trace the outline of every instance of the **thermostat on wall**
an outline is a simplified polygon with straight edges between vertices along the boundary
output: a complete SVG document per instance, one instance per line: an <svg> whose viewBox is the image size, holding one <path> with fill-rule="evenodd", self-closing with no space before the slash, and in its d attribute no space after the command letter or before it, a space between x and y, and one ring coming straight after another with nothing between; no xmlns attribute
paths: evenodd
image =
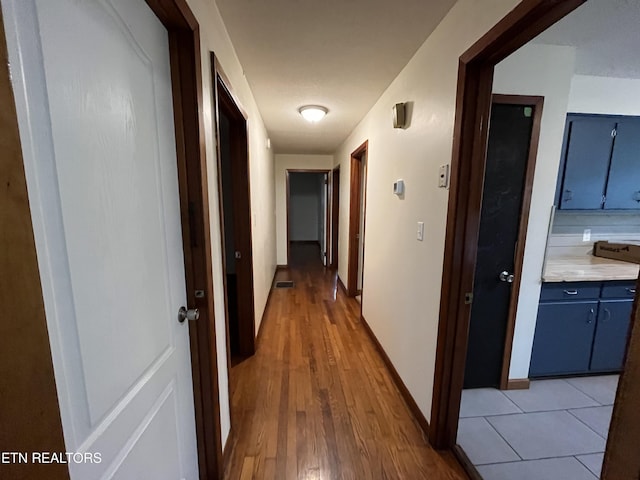
<svg viewBox="0 0 640 480"><path fill-rule="evenodd" d="M394 192L392 192L396 195L401 196L404 194L404 181L400 179L395 182L394 181L393 188Z"/></svg>

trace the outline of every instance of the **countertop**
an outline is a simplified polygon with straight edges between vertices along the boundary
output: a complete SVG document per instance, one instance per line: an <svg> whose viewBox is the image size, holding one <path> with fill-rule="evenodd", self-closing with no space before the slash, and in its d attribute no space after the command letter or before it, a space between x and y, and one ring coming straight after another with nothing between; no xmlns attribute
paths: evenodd
<svg viewBox="0 0 640 480"><path fill-rule="evenodd" d="M546 260L542 277L543 282L566 282L589 281L630 280L634 280L638 278L640 265L626 262L588 255L583 255L579 256L560 256L548 257Z"/></svg>

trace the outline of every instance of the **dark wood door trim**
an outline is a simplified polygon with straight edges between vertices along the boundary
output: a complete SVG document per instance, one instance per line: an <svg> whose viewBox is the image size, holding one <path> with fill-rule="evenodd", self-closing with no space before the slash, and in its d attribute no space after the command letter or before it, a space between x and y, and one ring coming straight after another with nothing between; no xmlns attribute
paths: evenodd
<svg viewBox="0 0 640 480"><path fill-rule="evenodd" d="M368 153L368 139L352 152L350 159L350 195L349 218L348 264L347 287L348 296L355 297L358 293L357 285L358 281L359 259L359 233L364 237L364 231L360 233L361 203L362 188L366 188L366 179L364 186L362 180L362 157Z"/></svg>
<svg viewBox="0 0 640 480"><path fill-rule="evenodd" d="M331 234L331 205L330 201L331 197L331 172L329 169L325 176L325 185L324 189L325 201L325 232L324 239L325 241L323 255L325 267L330 268Z"/></svg>
<svg viewBox="0 0 640 480"><path fill-rule="evenodd" d="M440 313L431 417L430 440L436 448L451 449L455 444L465 365L470 312L470 305L465 304L465 294L472 291L477 249L487 138L487 128L492 96L493 73L495 65L587 0L523 0L520 4L460 57L459 66L452 165L447 219Z"/></svg>
<svg viewBox="0 0 640 480"><path fill-rule="evenodd" d="M340 166L338 166L333 169L331 177L331 255L331 263L330 265L332 269L338 269L339 220L340 176Z"/></svg>
<svg viewBox="0 0 640 480"><path fill-rule="evenodd" d="M509 379L509 372L512 354L512 349L515 329L518 301L521 283L522 270L527 234L532 192L542 119L544 97L539 96L509 95L494 94L491 101L495 104L522 105L533 107L533 122L524 183L517 242L514 260L514 281L512 285L507 322L502 369L501 373L500 388L504 390L512 388ZM523 378L519 384L525 384Z"/></svg>
<svg viewBox="0 0 640 480"><path fill-rule="evenodd" d="M290 217L290 173L316 173L329 174L332 170L324 169L285 169L286 183L286 233L287 255L287 265L290 265L291 261L290 254ZM328 216L329 214L329 202L325 207ZM328 226L328 219L327 224Z"/></svg>
<svg viewBox="0 0 640 480"><path fill-rule="evenodd" d="M206 161L203 107L202 73L199 25L185 0L145 0L167 29L169 34L170 55L181 214L187 295L187 302L200 310L200 319L196 322L190 322L189 326L199 468L201 479L218 479L222 471L222 452L219 401L218 368L217 361L213 277L213 264L210 233L209 190Z"/></svg>
<svg viewBox="0 0 640 480"><path fill-rule="evenodd" d="M222 187L222 161L220 147L220 115L222 111L230 122L231 166L233 205L233 226L235 247L241 254L241 258L236 262L238 298L244 298L238 305L239 341L240 356L249 357L255 353L255 318L252 237L248 130L246 113L240 106L228 80L223 71L215 55L211 53L214 92L213 96L218 174L219 208L221 231L223 275L225 298L227 297L225 241ZM231 361L228 306L225 301L227 360L230 372Z"/></svg>

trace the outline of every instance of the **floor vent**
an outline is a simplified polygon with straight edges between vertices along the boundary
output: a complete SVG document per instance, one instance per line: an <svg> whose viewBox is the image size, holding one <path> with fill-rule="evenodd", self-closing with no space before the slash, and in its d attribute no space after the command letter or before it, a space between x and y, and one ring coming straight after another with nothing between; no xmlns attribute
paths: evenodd
<svg viewBox="0 0 640 480"><path fill-rule="evenodd" d="M294 282L292 281L279 281L275 283L275 288L293 288L294 286Z"/></svg>

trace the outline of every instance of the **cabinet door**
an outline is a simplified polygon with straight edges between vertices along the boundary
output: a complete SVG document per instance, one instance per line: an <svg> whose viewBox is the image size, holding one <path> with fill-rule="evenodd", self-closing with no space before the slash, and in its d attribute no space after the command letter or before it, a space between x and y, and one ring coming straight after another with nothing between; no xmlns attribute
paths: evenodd
<svg viewBox="0 0 640 480"><path fill-rule="evenodd" d="M530 366L530 377L566 374L583 373L588 371L595 328L598 301L588 302L565 302L541 303L539 307Z"/></svg>
<svg viewBox="0 0 640 480"><path fill-rule="evenodd" d="M635 118L625 119L619 119L616 136L614 142L609 178L606 193L605 209L640 209L640 119Z"/></svg>
<svg viewBox="0 0 640 480"><path fill-rule="evenodd" d="M592 371L607 371L620 370L623 364L631 316L633 300L608 300L600 302L598 313L598 318L590 367Z"/></svg>
<svg viewBox="0 0 640 480"><path fill-rule="evenodd" d="M602 209L602 198L604 194L613 141L612 133L616 126L616 121L610 118L570 116L568 124L569 131L567 143L564 176L559 209Z"/></svg>

